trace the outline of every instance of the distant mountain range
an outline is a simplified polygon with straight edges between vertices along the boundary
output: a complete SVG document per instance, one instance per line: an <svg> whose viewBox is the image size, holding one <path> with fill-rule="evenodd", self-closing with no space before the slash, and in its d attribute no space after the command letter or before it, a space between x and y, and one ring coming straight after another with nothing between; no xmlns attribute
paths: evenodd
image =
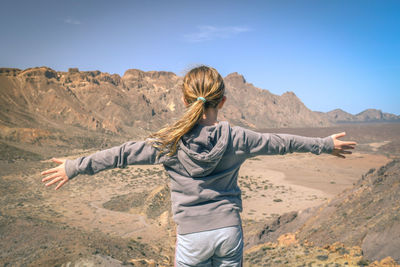
<svg viewBox="0 0 400 267"><path fill-rule="evenodd" d="M400 117L389 113L385 113L380 110L372 109L368 109L361 112L355 115L346 112L340 109L336 109L329 112L325 113L330 121L335 123L358 122L393 122L400 121Z"/></svg>
<svg viewBox="0 0 400 267"><path fill-rule="evenodd" d="M58 72L46 67L37 67L24 70L9 68L0 68L0 138L10 140L24 140L33 142L39 138L49 138L55 131L64 132L79 129L128 136L144 136L166 124L174 121L183 113L184 109L180 99L182 78L171 72L159 71L143 71L135 69L128 69L123 76L95 71L80 71L75 67L66 72ZM257 129L279 127L321 127L341 122L400 121L400 116L384 113L378 110L367 110L355 116L338 109L327 113L310 111L293 92L276 95L247 83L243 76L234 72L225 77L227 101L226 106L220 111L220 120L228 120L233 124Z"/></svg>

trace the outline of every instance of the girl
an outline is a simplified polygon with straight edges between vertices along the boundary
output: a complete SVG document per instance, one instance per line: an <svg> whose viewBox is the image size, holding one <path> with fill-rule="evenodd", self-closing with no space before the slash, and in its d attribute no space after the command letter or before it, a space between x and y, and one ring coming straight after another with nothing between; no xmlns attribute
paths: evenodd
<svg viewBox="0 0 400 267"><path fill-rule="evenodd" d="M351 154L345 149L353 149L356 143L337 140L346 133L335 134L325 138L311 138L294 135L259 133L240 127L231 127L227 121L217 121L218 110L222 108L226 100L224 83L222 78L214 68L202 66L190 70L183 79L182 100L187 109L181 119L171 126L164 128L150 136L146 141L130 142L80 158L73 160L53 159L59 166L41 173L47 177L41 179L49 186L59 182L55 189L59 188L79 174L94 174L102 170L134 164L163 164L171 179L171 197L173 217L177 225L177 240L175 260L177 266L242 266L243 242L240 213L242 209L241 194L237 181L240 166L246 159L259 155L285 154L294 152L329 153L344 158L344 154Z"/></svg>

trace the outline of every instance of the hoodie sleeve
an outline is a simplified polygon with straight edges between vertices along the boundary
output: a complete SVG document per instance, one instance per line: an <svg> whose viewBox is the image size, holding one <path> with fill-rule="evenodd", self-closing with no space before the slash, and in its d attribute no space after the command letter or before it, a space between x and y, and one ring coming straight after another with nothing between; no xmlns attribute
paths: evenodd
<svg viewBox="0 0 400 267"><path fill-rule="evenodd" d="M97 152L91 155L82 157L72 160L67 160L65 164L66 175L71 179L80 174L87 174L91 175L110 168L123 168L128 165L139 164L156 164L161 163L161 158L157 159L157 154L158 150L145 141L136 142L132 141L115 147Z"/></svg>
<svg viewBox="0 0 400 267"><path fill-rule="evenodd" d="M238 152L243 154L247 157L251 157L259 155L269 155L282 154L297 152L310 152L314 154L329 153L333 151L334 146L332 137L319 138L305 137L296 135L284 134L259 133L248 129L240 128L235 137L234 143Z"/></svg>

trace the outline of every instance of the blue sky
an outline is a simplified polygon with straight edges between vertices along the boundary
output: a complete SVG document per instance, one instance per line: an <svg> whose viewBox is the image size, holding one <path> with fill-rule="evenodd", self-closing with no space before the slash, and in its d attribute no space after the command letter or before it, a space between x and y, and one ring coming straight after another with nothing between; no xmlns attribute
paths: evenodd
<svg viewBox="0 0 400 267"><path fill-rule="evenodd" d="M267 89L277 95L291 90L312 110L325 112L337 108L356 114L370 107L400 115L400 1L369 0L259 1L172 1L117 1L68 0L34 1L2 0L0 12L0 67L14 67L23 69L38 66L47 66L59 71L64 71L71 67L77 67L82 70L98 70L122 75L127 69L158 70L172 71L179 75L198 64L206 64L214 67L224 76L232 72L242 73L247 81L260 88Z"/></svg>

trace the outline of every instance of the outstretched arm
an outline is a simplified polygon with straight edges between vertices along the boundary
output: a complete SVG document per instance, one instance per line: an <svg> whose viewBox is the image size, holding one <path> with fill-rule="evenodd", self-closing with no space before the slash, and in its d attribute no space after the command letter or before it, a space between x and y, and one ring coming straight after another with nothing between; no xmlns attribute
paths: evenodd
<svg viewBox="0 0 400 267"><path fill-rule="evenodd" d="M236 149L237 153L244 155L246 157L251 157L259 155L269 155L284 154L296 152L310 152L314 154L328 153L339 157L344 158L344 154L352 154L348 149L353 149L356 143L352 141L342 141L338 139L346 135L343 133L336 134L323 138L306 137L302 136L287 134L259 133L251 130L238 127L235 132L235 135L233 139L233 144Z"/></svg>
<svg viewBox="0 0 400 267"><path fill-rule="evenodd" d="M115 168L122 168L127 165L138 164L153 164L162 163L163 157L157 158L157 154L158 150L144 140L139 142L128 142L112 148L97 152L91 155L71 160L57 159L53 159L53 161L60 164L59 166L42 172L42 175L51 174L41 180L47 182L45 186L49 186L60 181L56 188L57 190L69 180L80 174L87 174L91 175L106 169Z"/></svg>

